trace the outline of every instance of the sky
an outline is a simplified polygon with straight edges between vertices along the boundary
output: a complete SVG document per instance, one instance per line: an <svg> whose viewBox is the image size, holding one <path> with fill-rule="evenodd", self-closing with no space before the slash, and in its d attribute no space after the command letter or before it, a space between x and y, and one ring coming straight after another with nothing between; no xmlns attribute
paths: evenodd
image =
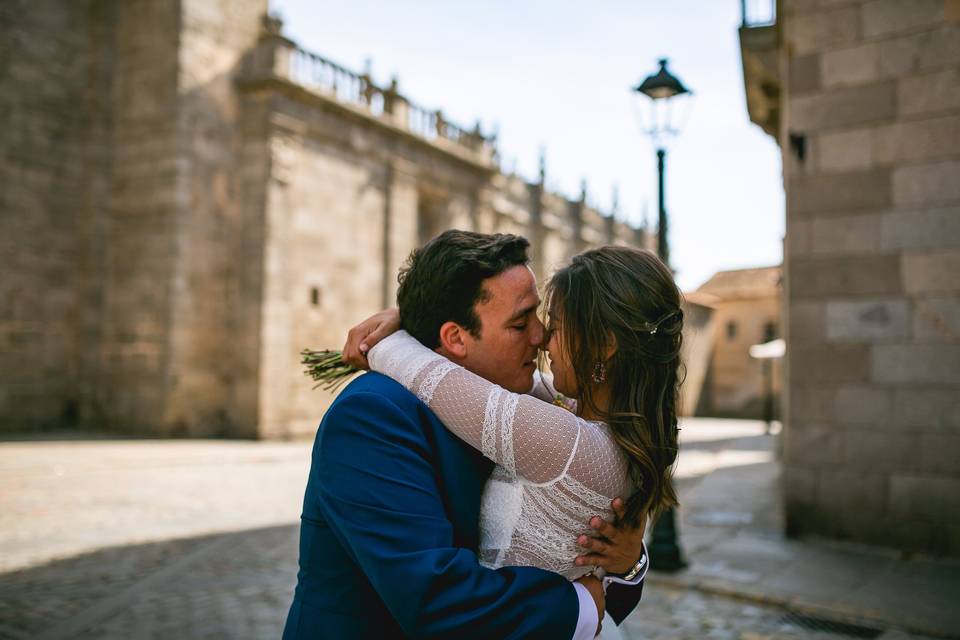
<svg viewBox="0 0 960 640"><path fill-rule="evenodd" d="M655 148L639 124L646 105L630 88L656 70L659 57L669 58L669 69L694 93L683 129L667 146L666 195L672 268L683 291L694 289L719 270L773 265L781 262L784 213L780 152L774 141L748 120L737 31L740 20L738 0L599 0L589 3L560 0L484 1L418 0L368 1L270 0L271 11L284 18L284 33L303 47L360 73L369 59L374 80L382 86L398 75L401 93L424 107L442 110L447 118L470 129L479 120L485 131L497 130L502 167L532 180L536 177L541 149L545 150L548 188L572 198L579 194L581 181L586 181L589 204L609 213L615 188L619 194L618 217L634 224L657 218L657 182Z"/></svg>

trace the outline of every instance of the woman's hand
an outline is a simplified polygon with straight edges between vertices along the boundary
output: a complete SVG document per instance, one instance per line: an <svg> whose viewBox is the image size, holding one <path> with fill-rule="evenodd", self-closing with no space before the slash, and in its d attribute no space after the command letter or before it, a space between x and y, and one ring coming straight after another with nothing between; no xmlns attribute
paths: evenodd
<svg viewBox="0 0 960 640"><path fill-rule="evenodd" d="M400 315L398 309L392 308L377 313L350 329L340 358L346 363L361 369L369 369L366 353L381 340L400 329Z"/></svg>
<svg viewBox="0 0 960 640"><path fill-rule="evenodd" d="M600 634L605 608L605 594L602 582L596 576L589 574L576 580L579 583L585 587L593 598L598 610L598 626L596 631L596 635Z"/></svg>
<svg viewBox="0 0 960 640"><path fill-rule="evenodd" d="M589 523L594 532L590 535L581 535L576 542L589 551L575 559L575 563L580 566L592 565L602 567L610 574L624 574L631 570L642 555L642 545L646 522L645 515L637 528L630 527L622 522L625 514L625 505L622 498L616 497L611 506L621 524L619 528L595 515Z"/></svg>

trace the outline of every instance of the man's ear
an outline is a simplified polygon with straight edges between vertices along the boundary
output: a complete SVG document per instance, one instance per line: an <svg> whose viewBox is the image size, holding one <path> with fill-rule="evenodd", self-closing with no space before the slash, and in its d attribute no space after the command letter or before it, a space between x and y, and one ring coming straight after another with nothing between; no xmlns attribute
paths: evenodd
<svg viewBox="0 0 960 640"><path fill-rule="evenodd" d="M447 321L441 327L439 333L440 346L451 356L455 358L464 358L467 354L467 347L464 339L466 330L456 323L451 321Z"/></svg>

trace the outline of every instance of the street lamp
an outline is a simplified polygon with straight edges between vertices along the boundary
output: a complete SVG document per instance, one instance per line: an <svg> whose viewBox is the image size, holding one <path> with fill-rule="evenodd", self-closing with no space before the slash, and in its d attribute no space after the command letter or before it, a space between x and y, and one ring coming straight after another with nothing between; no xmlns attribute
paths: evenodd
<svg viewBox="0 0 960 640"><path fill-rule="evenodd" d="M650 136L656 150L658 170L658 255L669 268L668 222L665 205L664 180L666 145L667 139L678 134L689 107L688 97L692 94L680 81L667 70L668 59L659 59L659 70L642 81L632 90L649 98L647 116L641 120L641 128ZM670 572L679 570L687 566L679 545L674 509L666 509L658 518L653 528L649 549L651 569ZM676 104L682 96L683 106Z"/></svg>
<svg viewBox="0 0 960 640"><path fill-rule="evenodd" d="M669 138L678 134L689 108L689 100L685 99L692 94L679 79L672 75L667 69L668 60L663 58L659 60L660 69L646 78L632 90L651 99L647 106L646 115L641 118L641 128L651 139L656 149L658 168L658 254L664 262L669 265L668 226L665 204L664 179L666 143ZM682 104L679 103L682 96Z"/></svg>

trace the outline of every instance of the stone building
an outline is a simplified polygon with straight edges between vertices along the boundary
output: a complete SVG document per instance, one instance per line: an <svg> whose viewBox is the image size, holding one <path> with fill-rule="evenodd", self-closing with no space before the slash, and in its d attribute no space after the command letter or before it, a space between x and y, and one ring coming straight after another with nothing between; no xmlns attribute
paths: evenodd
<svg viewBox="0 0 960 640"><path fill-rule="evenodd" d="M781 270L778 266L724 271L720 271L686 297L709 305L713 310L712 329L714 333L706 377L696 410L696 415L759 419L764 418L768 394L772 396L775 417L782 385L780 361L758 360L750 356L750 346L770 341L780 336L781 286Z"/></svg>
<svg viewBox="0 0 960 640"><path fill-rule="evenodd" d="M773 22L759 25L746 10L740 33L748 107L751 119L778 140L782 151L786 209L785 259L786 421L784 436L784 479L788 530L936 553L960 554L960 4L955 0L781 0Z"/></svg>
<svg viewBox="0 0 960 640"><path fill-rule="evenodd" d="M397 268L413 248L446 227L518 232L530 237L540 278L578 251L603 243L655 244L655 239L588 206L585 193L571 201L545 190L543 175L533 184L499 170L494 139L415 104L398 91L302 49L282 35L280 22L265 17L268 0L10 0L0 4L0 111L4 123L0 151L0 430L76 425L172 436L290 437L313 432L330 396L312 389L298 362L302 347L341 347L347 327L394 300Z"/></svg>

